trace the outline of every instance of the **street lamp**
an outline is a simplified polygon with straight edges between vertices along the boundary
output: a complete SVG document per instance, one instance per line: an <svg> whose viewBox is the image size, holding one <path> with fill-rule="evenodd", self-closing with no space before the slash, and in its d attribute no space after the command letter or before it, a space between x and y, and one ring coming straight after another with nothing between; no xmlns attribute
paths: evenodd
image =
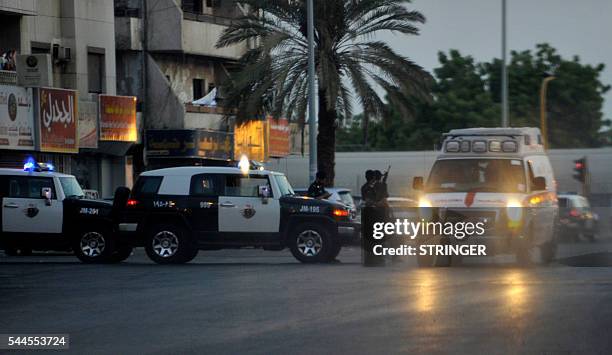
<svg viewBox="0 0 612 355"><path fill-rule="evenodd" d="M546 106L547 91L549 82L555 79L555 76L549 74L542 80L540 92L540 116L541 132L543 140L544 149L548 149L548 138L547 115L547 110Z"/></svg>

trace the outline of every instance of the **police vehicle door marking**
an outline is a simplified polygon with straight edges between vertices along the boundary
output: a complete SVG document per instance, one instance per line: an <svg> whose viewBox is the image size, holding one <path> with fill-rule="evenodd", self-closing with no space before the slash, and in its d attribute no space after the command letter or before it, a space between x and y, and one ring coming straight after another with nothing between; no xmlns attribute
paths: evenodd
<svg viewBox="0 0 612 355"><path fill-rule="evenodd" d="M99 209L97 208L82 207L79 212L80 214L95 215L99 215Z"/></svg>
<svg viewBox="0 0 612 355"><path fill-rule="evenodd" d="M301 206L300 207L299 212L312 213L320 213L320 206L313 206L303 205Z"/></svg>

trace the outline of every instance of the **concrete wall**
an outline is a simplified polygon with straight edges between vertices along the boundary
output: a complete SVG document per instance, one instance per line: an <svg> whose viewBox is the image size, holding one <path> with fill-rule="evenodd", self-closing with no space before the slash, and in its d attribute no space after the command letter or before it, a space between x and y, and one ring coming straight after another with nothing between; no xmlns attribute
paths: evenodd
<svg viewBox="0 0 612 355"><path fill-rule="evenodd" d="M113 0L48 0L37 2L37 10L38 16L26 16L22 18L21 37L21 53L31 53L31 42L38 42L48 44L58 43L63 46L71 48L72 59L68 64L54 65L54 86L79 90L80 95L86 95L88 91L87 68L87 59L88 47L96 47L104 50L105 60L105 91L109 94L115 94L116 90L114 21L114 9Z"/></svg>
<svg viewBox="0 0 612 355"><path fill-rule="evenodd" d="M105 82L104 89L107 94L112 95L116 95L116 78L114 20L114 7L113 0L61 0L72 2L75 13L74 24L76 43L77 62L76 70L78 91L83 94L88 92L87 77L88 72L87 59L88 47L104 48L105 58Z"/></svg>
<svg viewBox="0 0 612 355"><path fill-rule="evenodd" d="M427 176L435 159L439 152L425 151L421 152L350 152L336 153L336 186L347 187L357 192L364 181L363 173L368 169L378 169L382 171L386 169L388 165L392 165L389 181L389 190L392 195L406 195L411 193L411 184L413 176ZM549 155L558 185L558 191L580 191L580 184L573 177L573 160L586 156L591 174L591 190L593 194L605 195L612 194L612 148L601 148L599 149L574 149L550 150ZM308 185L308 157L291 156L287 158L271 160L267 165L271 169L285 172L294 186L301 187Z"/></svg>
<svg viewBox="0 0 612 355"><path fill-rule="evenodd" d="M142 52L134 51L117 51L116 61L117 85L117 95L138 96L142 100Z"/></svg>
<svg viewBox="0 0 612 355"><path fill-rule="evenodd" d="M227 123L222 114L204 113L186 112L184 120L184 128L189 129L199 129L222 130L227 130Z"/></svg>
<svg viewBox="0 0 612 355"><path fill-rule="evenodd" d="M239 59L246 51L247 47L245 43L221 48L216 48L216 44L222 33L228 26L218 24L196 21L184 20L182 26L182 31L183 35L182 40L183 51L187 53L207 56L211 56L235 60Z"/></svg>
<svg viewBox="0 0 612 355"><path fill-rule="evenodd" d="M34 0L0 0L0 11L5 12L26 15L37 15L37 5L38 1Z"/></svg>
<svg viewBox="0 0 612 355"><path fill-rule="evenodd" d="M181 102L187 103L200 98L193 98L193 79L204 79L207 83L217 83L216 78L215 61L200 57L176 54L153 54L154 58L162 73L170 78L169 82L174 92Z"/></svg>
<svg viewBox="0 0 612 355"><path fill-rule="evenodd" d="M182 102L174 92L169 82L154 59L150 56L147 57L147 90L146 94L147 116L145 119L145 129L180 129L184 128L184 122L185 108Z"/></svg>
<svg viewBox="0 0 612 355"><path fill-rule="evenodd" d="M132 17L115 17L115 32L116 50L142 50L142 27L141 29L142 23L141 19Z"/></svg>
<svg viewBox="0 0 612 355"><path fill-rule="evenodd" d="M182 48L182 26L183 14L179 3L174 0L157 0L147 2L147 29L148 49L151 51L180 51Z"/></svg>

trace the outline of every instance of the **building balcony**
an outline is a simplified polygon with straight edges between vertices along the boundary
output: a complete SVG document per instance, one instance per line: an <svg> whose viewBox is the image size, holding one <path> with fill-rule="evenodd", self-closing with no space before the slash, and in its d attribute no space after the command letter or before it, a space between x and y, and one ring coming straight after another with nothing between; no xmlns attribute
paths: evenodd
<svg viewBox="0 0 612 355"><path fill-rule="evenodd" d="M222 33L232 21L232 17L211 14L183 11L180 4L173 0L160 0L147 9L147 28L148 49L153 52L173 52L231 60L238 60L247 50L246 43L218 49L215 46Z"/></svg>

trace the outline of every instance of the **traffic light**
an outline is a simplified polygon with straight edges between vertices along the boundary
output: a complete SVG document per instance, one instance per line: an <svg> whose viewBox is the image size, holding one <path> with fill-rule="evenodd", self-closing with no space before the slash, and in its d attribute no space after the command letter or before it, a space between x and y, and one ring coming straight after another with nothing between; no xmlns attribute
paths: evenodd
<svg viewBox="0 0 612 355"><path fill-rule="evenodd" d="M574 178L582 183L585 183L587 179L587 162L586 157L583 157L577 160L574 160L574 165L575 163L574 170L575 174L573 176Z"/></svg>

